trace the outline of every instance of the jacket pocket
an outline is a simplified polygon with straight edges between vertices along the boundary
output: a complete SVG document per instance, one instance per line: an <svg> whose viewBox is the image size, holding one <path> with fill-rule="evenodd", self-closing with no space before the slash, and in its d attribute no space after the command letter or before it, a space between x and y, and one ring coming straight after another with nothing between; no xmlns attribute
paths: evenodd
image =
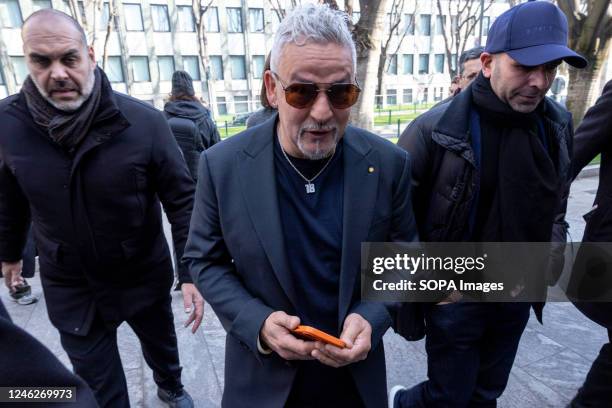
<svg viewBox="0 0 612 408"><path fill-rule="evenodd" d="M140 237L135 237L122 241L121 244L123 254L126 260L130 260L134 258L139 254L143 252L143 251L148 245L145 240Z"/></svg>
<svg viewBox="0 0 612 408"><path fill-rule="evenodd" d="M60 263L60 250L61 244L42 237L36 237L36 241L37 247L40 253L40 256L49 261L51 261L54 263Z"/></svg>

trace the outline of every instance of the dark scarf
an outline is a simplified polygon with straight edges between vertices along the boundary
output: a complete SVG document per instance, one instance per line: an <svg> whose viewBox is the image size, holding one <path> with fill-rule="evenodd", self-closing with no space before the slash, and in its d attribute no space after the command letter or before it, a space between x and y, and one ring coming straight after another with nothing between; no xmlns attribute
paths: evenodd
<svg viewBox="0 0 612 408"><path fill-rule="evenodd" d="M500 100L493 91L489 81L481 73L472 86L473 103L480 115L481 147L482 152L480 174L481 186L474 233L474 239L479 241L516 242L550 242L553 221L559 205L560 182L554 160L557 148L552 134L541 135L540 127L544 128L543 100L534 112L525 114L514 111L510 106ZM550 146L547 152L545 145Z"/></svg>
<svg viewBox="0 0 612 408"><path fill-rule="evenodd" d="M37 124L46 129L50 138L68 152L73 152L86 136L100 111L100 107L103 94L108 95L111 89L109 82L102 70L96 68L94 72L95 80L91 95L77 110L72 112L62 111L54 107L42 96L29 75L24 82L22 89L30 113Z"/></svg>

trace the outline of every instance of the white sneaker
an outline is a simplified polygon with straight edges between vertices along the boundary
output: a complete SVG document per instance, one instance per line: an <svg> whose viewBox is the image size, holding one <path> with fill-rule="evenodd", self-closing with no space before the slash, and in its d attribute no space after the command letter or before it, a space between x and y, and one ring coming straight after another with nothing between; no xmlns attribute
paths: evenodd
<svg viewBox="0 0 612 408"><path fill-rule="evenodd" d="M22 296L17 299L13 299L17 304L22 305L29 305L37 302L38 298L37 297L30 294L27 294Z"/></svg>
<svg viewBox="0 0 612 408"><path fill-rule="evenodd" d="M395 397L399 391L407 390L407 388L401 385L396 385L391 388L391 389L388 394L388 408L394 408L395 406L394 401L395 403Z"/></svg>

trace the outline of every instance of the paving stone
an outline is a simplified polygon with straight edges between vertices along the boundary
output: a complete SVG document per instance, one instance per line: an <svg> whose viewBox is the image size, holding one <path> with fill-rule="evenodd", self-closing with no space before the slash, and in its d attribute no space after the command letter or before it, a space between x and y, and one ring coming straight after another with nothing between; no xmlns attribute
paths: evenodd
<svg viewBox="0 0 612 408"><path fill-rule="evenodd" d="M525 372L538 379L539 381L566 398L570 399L575 395L577 390L582 384L591 365L592 361L584 358L580 355L569 350L566 350L523 367L522 368Z"/></svg>
<svg viewBox="0 0 612 408"><path fill-rule="evenodd" d="M606 331L586 318L571 303L548 303L544 310L544 325L539 324L532 315L521 341L516 361L512 371L506 391L499 400L499 406L504 408L549 407L564 407L582 383L591 363L606 340ZM182 327L186 317L182 310L182 301L178 292L173 292L173 309L185 386L194 398L197 407L220 407L223 385L225 332L210 306L206 305L203 325L194 336L189 330ZM129 327L125 324L119 327L118 336L119 347L127 379L132 406L149 408L164 407L156 395L156 388L151 371L144 362L139 342ZM391 386L397 384L412 386L426 379L426 357L423 340L416 342L408 342L390 330L384 337L386 351L387 383ZM2 289L0 295L14 321L41 341L69 367L69 361L59 342L59 335L49 322L44 299L34 305L20 306L10 301L6 290ZM597 186L597 178L582 178L572 186L567 216L573 241L580 241L585 224L581 216L591 208L594 196L592 192ZM38 274L31 282L35 293L42 294Z"/></svg>

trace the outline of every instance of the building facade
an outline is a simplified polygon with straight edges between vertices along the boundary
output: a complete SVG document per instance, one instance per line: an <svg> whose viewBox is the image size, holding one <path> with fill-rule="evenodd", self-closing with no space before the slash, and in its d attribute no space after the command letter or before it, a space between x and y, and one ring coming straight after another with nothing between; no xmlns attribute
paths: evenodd
<svg viewBox="0 0 612 408"><path fill-rule="evenodd" d="M270 49L281 13L265 0L231 0L195 1L209 6L203 16L207 61L202 61L193 4L188 0L145 0L113 1L116 19L106 40L110 12L108 3L97 0L82 1L66 0L0 0L0 98L18 91L27 74L20 33L23 20L38 9L51 7L75 16L75 7L93 45L100 65L104 65L103 56L106 42L108 56L104 68L115 89L146 101L161 109L171 87L171 76L174 69L185 69L195 80L194 86L203 99L209 101L215 115L236 114L256 110L259 106L259 95L265 58ZM442 4L446 14L439 15L436 0L418 1L409 0L401 11L390 4L384 23L384 40L390 36L388 63L384 74L378 104L385 106L437 101L446 97L450 82L443 28L448 32L460 23L445 0ZM484 15L482 37L477 25L466 41L466 49L485 41L488 28L495 18L510 6L504 1L494 1ZM390 29L398 14L400 22L391 34ZM360 18L358 8L352 17L355 22ZM291 1L282 2L287 11Z"/></svg>

